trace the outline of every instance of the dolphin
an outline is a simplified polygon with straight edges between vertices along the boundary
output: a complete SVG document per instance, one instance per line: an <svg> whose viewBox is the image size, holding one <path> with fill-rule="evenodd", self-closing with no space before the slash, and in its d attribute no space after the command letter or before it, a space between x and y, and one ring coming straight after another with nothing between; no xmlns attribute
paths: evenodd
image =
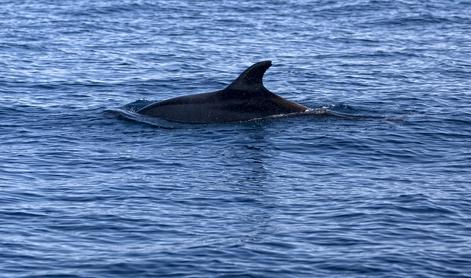
<svg viewBox="0 0 471 278"><path fill-rule="evenodd" d="M178 97L152 103L137 111L137 113L148 116L161 118L170 121L185 123L218 123L246 121L271 116L306 112L308 108L300 104L289 101L271 92L264 87L262 78L267 69L272 65L271 61L262 61L251 66L241 73L239 77L223 90L207 93L196 94Z"/></svg>

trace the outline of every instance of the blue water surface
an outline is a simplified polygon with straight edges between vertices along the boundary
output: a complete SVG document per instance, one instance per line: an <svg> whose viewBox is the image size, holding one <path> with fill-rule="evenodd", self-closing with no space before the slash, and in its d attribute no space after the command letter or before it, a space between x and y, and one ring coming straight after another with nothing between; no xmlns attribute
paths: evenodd
<svg viewBox="0 0 471 278"><path fill-rule="evenodd" d="M0 5L0 277L379 277L471 277L471 5L470 1L434 0L277 1L104 0L98 1L4 0ZM283 97L315 109L324 108L343 114L368 116L359 118L323 117L291 117L230 124L161 126L127 120L112 111L155 100L222 89L249 65L262 60L274 61L264 80L267 88Z"/></svg>

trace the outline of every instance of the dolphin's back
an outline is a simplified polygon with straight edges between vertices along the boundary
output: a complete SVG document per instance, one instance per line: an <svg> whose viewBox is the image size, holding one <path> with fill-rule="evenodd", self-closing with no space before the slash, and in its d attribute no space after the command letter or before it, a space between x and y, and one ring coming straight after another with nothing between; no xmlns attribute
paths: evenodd
<svg viewBox="0 0 471 278"><path fill-rule="evenodd" d="M200 123L246 121L257 118L261 118L273 115L287 114L306 111L307 108L299 104L284 99L271 92L264 87L262 81L263 75L266 70L272 63L268 61L258 63L252 66L245 71L233 82L225 89L217 92L198 94L178 97L150 104L137 112L149 116L157 117L172 121L190 123Z"/></svg>

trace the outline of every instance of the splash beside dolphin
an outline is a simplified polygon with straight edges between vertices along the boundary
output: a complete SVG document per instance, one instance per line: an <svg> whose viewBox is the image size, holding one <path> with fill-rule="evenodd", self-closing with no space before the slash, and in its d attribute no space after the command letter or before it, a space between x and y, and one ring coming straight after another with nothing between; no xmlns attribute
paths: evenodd
<svg viewBox="0 0 471 278"><path fill-rule="evenodd" d="M244 121L271 116L305 112L309 108L287 100L271 92L263 86L263 76L266 71L271 65L271 61L263 61L255 64L247 69L225 89L214 92L190 95L174 98L149 104L136 112L148 116L161 118L170 121L185 123L216 123Z"/></svg>

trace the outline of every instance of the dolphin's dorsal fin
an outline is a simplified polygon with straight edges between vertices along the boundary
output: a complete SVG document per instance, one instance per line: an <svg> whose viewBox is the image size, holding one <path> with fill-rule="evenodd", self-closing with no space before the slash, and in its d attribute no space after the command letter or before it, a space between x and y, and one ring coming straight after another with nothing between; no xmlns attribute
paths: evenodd
<svg viewBox="0 0 471 278"><path fill-rule="evenodd" d="M255 64L246 69L243 73L228 86L227 89L231 90L255 92L260 91L264 91L266 90L263 84L263 78L265 71L272 65L271 61L263 61Z"/></svg>

